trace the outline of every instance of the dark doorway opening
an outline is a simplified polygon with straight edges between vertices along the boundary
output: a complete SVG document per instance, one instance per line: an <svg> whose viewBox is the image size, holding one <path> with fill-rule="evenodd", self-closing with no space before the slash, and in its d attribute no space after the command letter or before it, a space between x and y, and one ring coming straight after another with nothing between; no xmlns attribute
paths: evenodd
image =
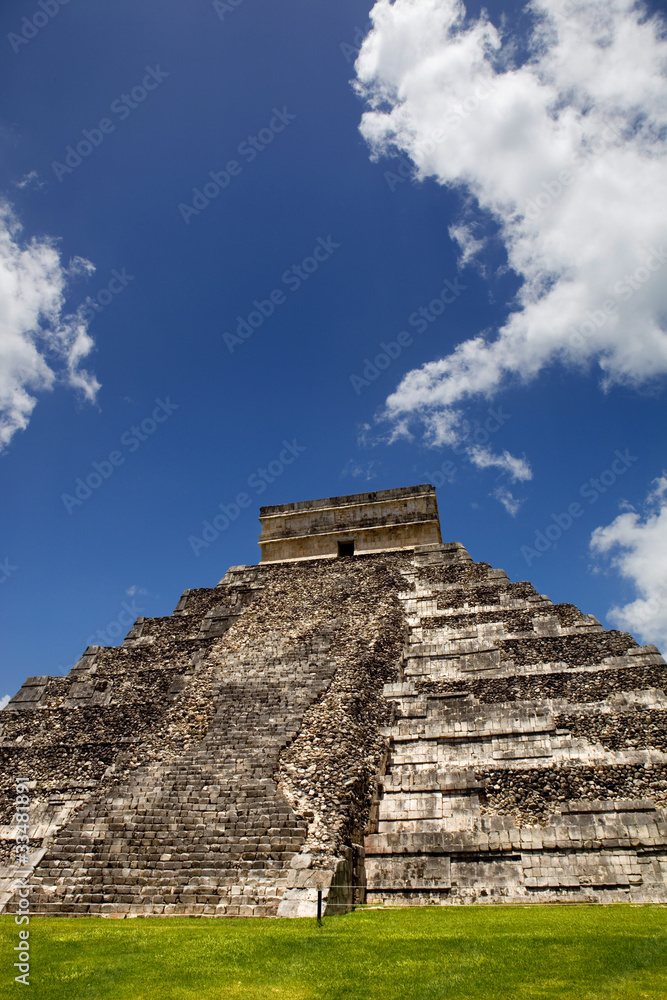
<svg viewBox="0 0 667 1000"><path fill-rule="evenodd" d="M354 556L354 541L339 541L338 544L338 557L349 557Z"/></svg>

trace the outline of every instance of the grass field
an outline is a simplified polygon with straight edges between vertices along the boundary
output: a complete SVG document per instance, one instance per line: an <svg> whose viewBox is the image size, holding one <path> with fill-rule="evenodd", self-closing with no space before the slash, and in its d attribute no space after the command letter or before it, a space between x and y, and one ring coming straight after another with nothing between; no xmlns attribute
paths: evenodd
<svg viewBox="0 0 667 1000"><path fill-rule="evenodd" d="M667 1000L667 908L617 905L612 907L520 908L450 908L403 910L372 910L326 919L320 929L313 920L225 919L38 919L30 920L31 967L29 995L41 1000L306 1000L435 1000L644 1000ZM2 958L0 998L21 995L22 986L13 982L14 947L18 942L18 930L11 916L0 918Z"/></svg>

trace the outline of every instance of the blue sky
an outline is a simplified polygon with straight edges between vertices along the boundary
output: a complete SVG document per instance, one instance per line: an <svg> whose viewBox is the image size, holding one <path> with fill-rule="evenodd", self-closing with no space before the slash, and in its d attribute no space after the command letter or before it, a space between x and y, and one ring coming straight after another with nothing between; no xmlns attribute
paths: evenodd
<svg viewBox="0 0 667 1000"><path fill-rule="evenodd" d="M472 4L466 22L447 26L449 0L383 0L354 89L354 60L369 23L370 4L354 0L241 0L235 4L165 0L5 1L1 10L0 194L5 205L0 305L4 314L0 515L0 607L2 614L2 694L15 692L27 675L65 673L90 642L117 643L137 615L169 615L184 588L215 585L230 565L257 562L258 506L426 482L436 484L443 536L552 597L655 642L665 635L665 298L659 238L665 242L664 209L664 49L654 25L634 46L619 41L620 76L635 79L639 51L647 74L631 101L608 91L605 61L584 60L590 77L573 80L577 58L562 20L587 41L577 20L599 4L544 0L543 11L561 11L559 34L530 42L537 21L518 5L492 3L490 20L503 35L499 50ZM546 112L523 131L506 91L523 87L533 109L545 82L565 96L557 135ZM537 135L549 151L577 142L587 149L587 192L578 167L566 192L557 191L558 168L537 161ZM470 73L466 119L429 147L429 138L462 97L448 92L452 52L462 37L456 81ZM632 291L629 314L611 278L644 267L652 248L655 272ZM627 41L638 22L627 4L613 0L606 30ZM196 542L223 504L230 526L204 545ZM610 315L587 333L586 316L601 309L611 294ZM576 288L579 321L557 329ZM471 374L455 360L468 343ZM538 218L522 230L513 211ZM238 493L250 495L249 507L234 508Z"/></svg>

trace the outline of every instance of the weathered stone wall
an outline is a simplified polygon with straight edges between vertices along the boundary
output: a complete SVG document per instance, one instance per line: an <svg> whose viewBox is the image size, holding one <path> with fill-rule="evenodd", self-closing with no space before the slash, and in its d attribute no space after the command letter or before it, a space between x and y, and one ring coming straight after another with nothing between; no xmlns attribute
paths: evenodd
<svg viewBox="0 0 667 1000"><path fill-rule="evenodd" d="M396 707L396 719L387 732L392 744L365 848L369 900L388 904L585 900L667 900L667 816L660 807L667 804L667 708L665 663L654 646L639 647L629 634L603 630L598 621L570 605L554 605L527 583L511 583L502 571L471 562L464 550L444 546L416 556L409 578L415 589L402 594L410 627L400 684L384 688Z"/></svg>
<svg viewBox="0 0 667 1000"><path fill-rule="evenodd" d="M337 556L339 541L354 542L354 554L411 549L418 545L441 542L440 530L435 489L428 485L418 486L260 508L262 531L259 541L263 562L296 560Z"/></svg>

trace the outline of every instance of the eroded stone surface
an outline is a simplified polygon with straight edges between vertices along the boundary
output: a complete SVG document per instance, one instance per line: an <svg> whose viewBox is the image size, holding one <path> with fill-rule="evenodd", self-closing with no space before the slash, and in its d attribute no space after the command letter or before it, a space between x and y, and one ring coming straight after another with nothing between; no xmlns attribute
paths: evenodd
<svg viewBox="0 0 667 1000"><path fill-rule="evenodd" d="M341 554L356 555L382 551L409 550L418 545L441 543L441 537L435 488L425 485L264 507L260 508L262 562L334 557Z"/></svg>
<svg viewBox="0 0 667 1000"><path fill-rule="evenodd" d="M391 748L371 831L365 842L369 901L395 904L544 901L667 901L667 783L665 663L654 646L641 647L626 633L603 630L598 621L570 605L553 605L527 583L511 583L502 571L470 562L464 552L449 553L445 549L416 556L407 580L414 588L402 595L410 628L399 684L385 686L385 694L396 706L396 720L387 730Z"/></svg>
<svg viewBox="0 0 667 1000"><path fill-rule="evenodd" d="M364 899L386 905L521 901L667 901L667 703L664 661L654 646L640 647L628 634L608 630L570 604L555 605L526 582L510 582L503 571L472 560L460 543L403 546L405 518L392 545L392 510L381 502L378 527L386 534L387 550L345 558L320 558L232 567L217 587L185 591L171 617L138 619L120 648L89 647L67 678L31 677L0 717L0 905L15 911L12 814L14 780L31 778L32 912L64 914L314 915L319 891L329 912L339 912ZM364 532L372 529L371 494L305 510L326 534L344 510L357 509ZM432 517L427 498L422 523Z"/></svg>
<svg viewBox="0 0 667 1000"><path fill-rule="evenodd" d="M36 869L31 904L38 913L273 915L286 889L299 900L297 876L305 868L314 886L336 887L344 867L346 894L355 870L352 844L366 825L374 779L387 745L380 729L392 710L381 692L385 681L397 678L406 622L397 595L403 580L391 561L373 558L330 562L233 568L216 589L186 592L172 618L140 620L121 648L89 650L66 679L49 679L27 706L20 698L2 715L6 810L10 809L13 773L31 776L34 847L45 852ZM12 829L4 826L5 846L11 845ZM302 852L308 860L290 864Z"/></svg>

